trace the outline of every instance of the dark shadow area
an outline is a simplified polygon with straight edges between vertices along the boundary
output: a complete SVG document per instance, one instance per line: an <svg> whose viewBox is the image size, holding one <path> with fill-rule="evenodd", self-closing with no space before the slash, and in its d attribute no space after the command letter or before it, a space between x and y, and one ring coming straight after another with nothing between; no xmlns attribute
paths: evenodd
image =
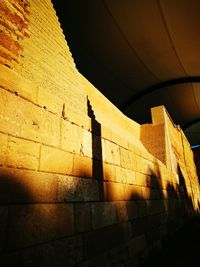
<svg viewBox="0 0 200 267"><path fill-rule="evenodd" d="M178 168L179 186L178 188L179 192L179 200L181 201L183 212L187 214L188 216L193 215L194 211L192 200L192 199L188 194L186 186L185 179L183 175L182 171L179 164L178 163ZM191 189L192 191L192 188Z"/></svg>
<svg viewBox="0 0 200 267"><path fill-rule="evenodd" d="M97 179L98 180L99 190L99 196L101 201L105 200L104 199L104 190L103 171L103 163L102 148L101 129L101 124L96 120L94 112L90 103L89 98L87 101L88 115L91 119L92 142L92 177Z"/></svg>
<svg viewBox="0 0 200 267"><path fill-rule="evenodd" d="M164 213L161 217L162 219L158 225L161 229L161 233L160 240L162 241L160 249L153 249L145 260L141 265L143 267L147 267L152 266L157 267L164 266L179 266L177 267L188 266L195 267L200 266L200 262L198 258L198 251L200 247L199 243L199 237L196 237L196 235L200 236L200 221L199 217L193 215L197 215L194 209L191 197L188 195L184 177L181 170L180 166L178 164L178 171L179 183L178 188L175 188L173 184L167 183L167 196L163 198L165 204L163 209Z"/></svg>
<svg viewBox="0 0 200 267"><path fill-rule="evenodd" d="M177 267L199 267L200 265L199 255L200 247L200 220L197 216L184 224L182 228L172 235L165 244L161 252L155 255L151 256L144 266L145 267L170 267L168 266Z"/></svg>
<svg viewBox="0 0 200 267"><path fill-rule="evenodd" d="M6 168L1 167L0 172L0 266L20 266L18 259L12 258L9 254L13 252L13 248L16 245L22 244L24 239L27 239L22 235L24 234L16 233L10 227L11 220L14 220L14 223L17 224L17 214L13 214L13 208L24 203L29 203L33 201L31 192L28 189L23 183L23 179L20 175L16 175L12 169ZM14 216L9 216L12 214Z"/></svg>

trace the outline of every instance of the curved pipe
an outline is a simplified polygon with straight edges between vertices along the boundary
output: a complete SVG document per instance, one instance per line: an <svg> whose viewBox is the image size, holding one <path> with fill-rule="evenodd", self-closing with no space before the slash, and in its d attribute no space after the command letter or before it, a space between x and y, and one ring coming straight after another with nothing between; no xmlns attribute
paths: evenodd
<svg viewBox="0 0 200 267"><path fill-rule="evenodd" d="M129 106L139 99L153 92L165 87L172 86L177 84L192 83L200 83L200 76L196 76L192 77L187 77L175 79L165 81L149 87L134 95L123 104L119 107L121 111L125 111L127 108Z"/></svg>

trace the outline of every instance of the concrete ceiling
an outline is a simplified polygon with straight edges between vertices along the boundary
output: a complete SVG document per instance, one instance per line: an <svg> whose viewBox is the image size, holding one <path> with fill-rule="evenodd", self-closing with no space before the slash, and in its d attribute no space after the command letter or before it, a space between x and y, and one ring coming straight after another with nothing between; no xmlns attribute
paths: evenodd
<svg viewBox="0 0 200 267"><path fill-rule="evenodd" d="M192 145L200 144L200 18L200 0L94 0L82 0L60 1L54 0L53 2L71 50L78 69L90 81L108 98L129 117L140 123L150 122L150 107L158 105L165 105L173 120L183 128Z"/></svg>

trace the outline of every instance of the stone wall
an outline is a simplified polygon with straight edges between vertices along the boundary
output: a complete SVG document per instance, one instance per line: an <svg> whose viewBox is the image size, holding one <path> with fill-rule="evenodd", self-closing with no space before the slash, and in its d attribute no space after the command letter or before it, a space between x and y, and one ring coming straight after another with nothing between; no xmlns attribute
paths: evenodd
<svg viewBox="0 0 200 267"><path fill-rule="evenodd" d="M98 91L77 71L54 10L50 0L0 0L0 85L0 257L1 266L103 266L138 266L152 250L161 247L161 240L180 227L185 217L199 213L199 185L194 165L192 152L183 132L171 122L164 107L152 108L152 124L141 125L127 118Z"/></svg>

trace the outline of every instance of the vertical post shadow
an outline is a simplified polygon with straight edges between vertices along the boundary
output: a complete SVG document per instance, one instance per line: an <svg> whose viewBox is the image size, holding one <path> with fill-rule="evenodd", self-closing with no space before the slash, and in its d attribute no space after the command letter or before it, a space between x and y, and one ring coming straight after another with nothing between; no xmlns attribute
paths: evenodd
<svg viewBox="0 0 200 267"><path fill-rule="evenodd" d="M88 115L91 119L91 123L92 141L92 176L98 180L99 193L99 197L102 202L104 199L104 192L103 173L103 165L102 150L101 131L101 124L96 120L94 112L90 103L89 99L87 99L87 103Z"/></svg>

